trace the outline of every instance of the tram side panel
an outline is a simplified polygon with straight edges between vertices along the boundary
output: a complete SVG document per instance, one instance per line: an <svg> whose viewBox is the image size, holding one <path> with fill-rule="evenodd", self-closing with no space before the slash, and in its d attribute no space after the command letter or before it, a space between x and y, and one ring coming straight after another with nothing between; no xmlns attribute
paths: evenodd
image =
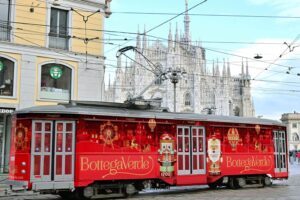
<svg viewBox="0 0 300 200"><path fill-rule="evenodd" d="M154 121L149 119L139 119L139 121L126 121L123 119L114 120L106 117L98 120L80 120L77 124L75 175L75 186L79 187L83 187L95 182L104 181L140 180L163 179L165 182L174 183L175 143L174 134L176 130L175 126L170 123L166 124L159 120Z"/></svg>
<svg viewBox="0 0 300 200"><path fill-rule="evenodd" d="M236 176L259 175L270 175L275 179L278 175L276 172L276 141L274 141L274 132L273 127L256 125L256 126L251 125L243 128L237 127L226 127L217 126L209 128L208 132L207 147L208 156L207 161L207 168L208 182L212 183L225 176ZM283 178L287 178L288 174L286 164L282 164L280 171ZM286 156L286 152L277 153L283 156L281 158ZM283 127L276 127L283 130L279 132L284 132ZM282 163L286 163L283 159Z"/></svg>
<svg viewBox="0 0 300 200"><path fill-rule="evenodd" d="M30 154L31 148L31 121L29 120L16 120L16 117L13 117L12 121L11 136L10 157L9 176L9 180L12 182L18 182L20 186L21 185L28 188L30 187L30 182L29 184L30 176L30 170L31 163L30 165L31 158Z"/></svg>

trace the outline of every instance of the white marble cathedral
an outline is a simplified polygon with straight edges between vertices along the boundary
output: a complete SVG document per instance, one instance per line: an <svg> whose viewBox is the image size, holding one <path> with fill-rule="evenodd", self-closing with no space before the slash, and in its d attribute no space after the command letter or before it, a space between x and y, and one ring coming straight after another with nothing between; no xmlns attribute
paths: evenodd
<svg viewBox="0 0 300 200"><path fill-rule="evenodd" d="M138 32L136 40L136 49L140 52L154 64L162 71L178 68L188 73L176 84L176 112L192 112L206 114L226 115L247 116L254 116L255 113L252 101L250 82L250 77L248 69L248 63L242 63L241 73L237 78L231 75L229 63L224 61L221 67L217 61L209 71L206 66L206 60L205 49L201 46L200 42L192 42L190 32L190 19L187 11L184 18L184 34L179 36L177 24L174 38L170 27L168 38L168 43L166 44L158 40L154 42L150 43L145 32L141 34ZM124 102L130 96L135 96L145 89L156 77L153 73L142 66L151 66L144 57L135 52L135 61L122 67L122 56L118 57L117 69L115 73L115 79L111 84L110 80L106 92L106 101L117 102ZM174 109L174 91L173 84L168 80L157 81L149 87L143 95L143 99L151 99L162 98L162 107L166 107L173 111ZM186 0L186 9L188 9L188 4ZM222 67L222 72L219 71Z"/></svg>

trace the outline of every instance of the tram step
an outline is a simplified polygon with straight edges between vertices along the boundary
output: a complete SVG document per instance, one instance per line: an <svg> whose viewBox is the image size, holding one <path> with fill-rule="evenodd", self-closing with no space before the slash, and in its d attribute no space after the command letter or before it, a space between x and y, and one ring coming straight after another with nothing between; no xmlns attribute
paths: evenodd
<svg viewBox="0 0 300 200"><path fill-rule="evenodd" d="M248 184L242 187L243 188L256 188L263 187L263 184Z"/></svg>
<svg viewBox="0 0 300 200"><path fill-rule="evenodd" d="M113 193L115 194L99 194L92 197L91 199L103 199L112 198L125 197L125 195L123 194L117 193Z"/></svg>

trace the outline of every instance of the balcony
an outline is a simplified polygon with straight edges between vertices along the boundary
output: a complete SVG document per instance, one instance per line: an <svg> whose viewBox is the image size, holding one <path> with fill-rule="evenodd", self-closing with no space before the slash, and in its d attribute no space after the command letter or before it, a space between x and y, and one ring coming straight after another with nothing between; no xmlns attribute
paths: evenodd
<svg viewBox="0 0 300 200"><path fill-rule="evenodd" d="M69 46L69 36L65 36L54 34L49 34L49 48L53 48L60 49L68 50Z"/></svg>
<svg viewBox="0 0 300 200"><path fill-rule="evenodd" d="M9 25L1 24L0 25L0 41L10 41L10 35L11 27Z"/></svg>

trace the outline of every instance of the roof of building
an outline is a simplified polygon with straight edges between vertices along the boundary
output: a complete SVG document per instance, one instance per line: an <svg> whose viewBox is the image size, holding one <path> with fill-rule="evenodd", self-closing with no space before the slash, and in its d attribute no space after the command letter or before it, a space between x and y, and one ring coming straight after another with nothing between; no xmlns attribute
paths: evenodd
<svg viewBox="0 0 300 200"><path fill-rule="evenodd" d="M69 103L61 104L57 105L39 106L32 107L18 110L13 113L18 114L38 113L61 114L84 115L106 116L121 117L146 118L156 118L161 119L182 120L202 121L223 122L232 123L255 124L276 125L280 126L284 125L281 122L273 120L257 118L249 117L226 116L210 115L206 115L191 113L178 113L168 112L168 110L164 108L149 106L151 105L143 105L129 104L119 103L97 102L76 101L72 101Z"/></svg>
<svg viewBox="0 0 300 200"><path fill-rule="evenodd" d="M295 110L294 113L286 113L282 114L282 118L281 119L282 121L295 120L300 120L300 113L297 113Z"/></svg>

